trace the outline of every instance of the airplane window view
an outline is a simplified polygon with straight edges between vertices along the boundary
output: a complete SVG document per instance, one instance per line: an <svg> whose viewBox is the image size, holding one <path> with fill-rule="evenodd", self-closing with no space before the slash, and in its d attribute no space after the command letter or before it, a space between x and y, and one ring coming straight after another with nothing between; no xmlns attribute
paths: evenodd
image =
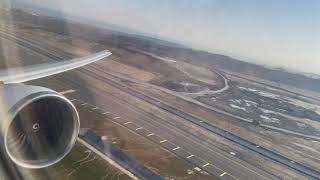
<svg viewBox="0 0 320 180"><path fill-rule="evenodd" d="M278 179L293 180L320 179L320 1L278 1L274 0L260 1L200 0L196 1L180 0L89 0L0 0L0 131L0 179L65 180L125 180L129 179L164 180L273 180Z"/></svg>

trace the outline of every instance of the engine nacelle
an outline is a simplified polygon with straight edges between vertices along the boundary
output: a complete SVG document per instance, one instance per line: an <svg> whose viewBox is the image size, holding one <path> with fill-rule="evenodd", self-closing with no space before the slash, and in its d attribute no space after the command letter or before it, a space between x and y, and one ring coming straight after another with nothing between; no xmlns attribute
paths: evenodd
<svg viewBox="0 0 320 180"><path fill-rule="evenodd" d="M56 163L69 153L75 143L79 132L80 124L79 117L76 109L72 103L67 98L52 90L46 88L35 86L31 86L19 84L12 84L8 85L2 85L0 90L1 102L2 106L1 108L0 117L5 117L0 121L1 133L1 143L10 159L18 165L28 168L41 168L49 166Z"/></svg>

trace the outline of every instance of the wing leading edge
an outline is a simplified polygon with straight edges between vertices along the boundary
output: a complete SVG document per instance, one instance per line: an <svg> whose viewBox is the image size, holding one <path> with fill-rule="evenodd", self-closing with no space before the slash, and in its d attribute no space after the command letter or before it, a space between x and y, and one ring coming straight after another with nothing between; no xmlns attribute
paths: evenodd
<svg viewBox="0 0 320 180"><path fill-rule="evenodd" d="M73 59L66 61L62 61L51 63L47 63L16 68L11 68L6 70L0 71L0 81L5 84L20 83L45 77L53 75L60 73L80 67L94 62L102 59L111 55L112 54L109 50L106 50L96 53L83 57Z"/></svg>

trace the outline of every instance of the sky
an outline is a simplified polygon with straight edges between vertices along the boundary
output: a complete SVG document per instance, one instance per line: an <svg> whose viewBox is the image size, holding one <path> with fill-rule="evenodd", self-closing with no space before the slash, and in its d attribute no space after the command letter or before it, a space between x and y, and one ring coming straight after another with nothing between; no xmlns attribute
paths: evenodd
<svg viewBox="0 0 320 180"><path fill-rule="evenodd" d="M312 72L320 75L320 1L316 0L269 0L265 1L257 0L89 0L17 0L27 3L60 11L64 14L69 14L75 16L127 27L136 30L179 42L208 51L231 55L246 61L272 66L284 67L305 72Z"/></svg>

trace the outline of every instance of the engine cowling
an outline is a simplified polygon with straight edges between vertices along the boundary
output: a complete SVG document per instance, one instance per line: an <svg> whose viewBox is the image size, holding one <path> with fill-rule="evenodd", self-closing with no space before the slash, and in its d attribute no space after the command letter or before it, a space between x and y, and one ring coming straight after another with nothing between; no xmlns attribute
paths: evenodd
<svg viewBox="0 0 320 180"><path fill-rule="evenodd" d="M1 138L2 147L13 162L20 166L27 168L41 168L49 166L56 163L69 153L76 141L77 136L79 132L80 124L79 117L76 109L72 103L66 98L55 91L42 87L17 84L3 85L0 90L2 100L1 117L5 117L1 121Z"/></svg>

